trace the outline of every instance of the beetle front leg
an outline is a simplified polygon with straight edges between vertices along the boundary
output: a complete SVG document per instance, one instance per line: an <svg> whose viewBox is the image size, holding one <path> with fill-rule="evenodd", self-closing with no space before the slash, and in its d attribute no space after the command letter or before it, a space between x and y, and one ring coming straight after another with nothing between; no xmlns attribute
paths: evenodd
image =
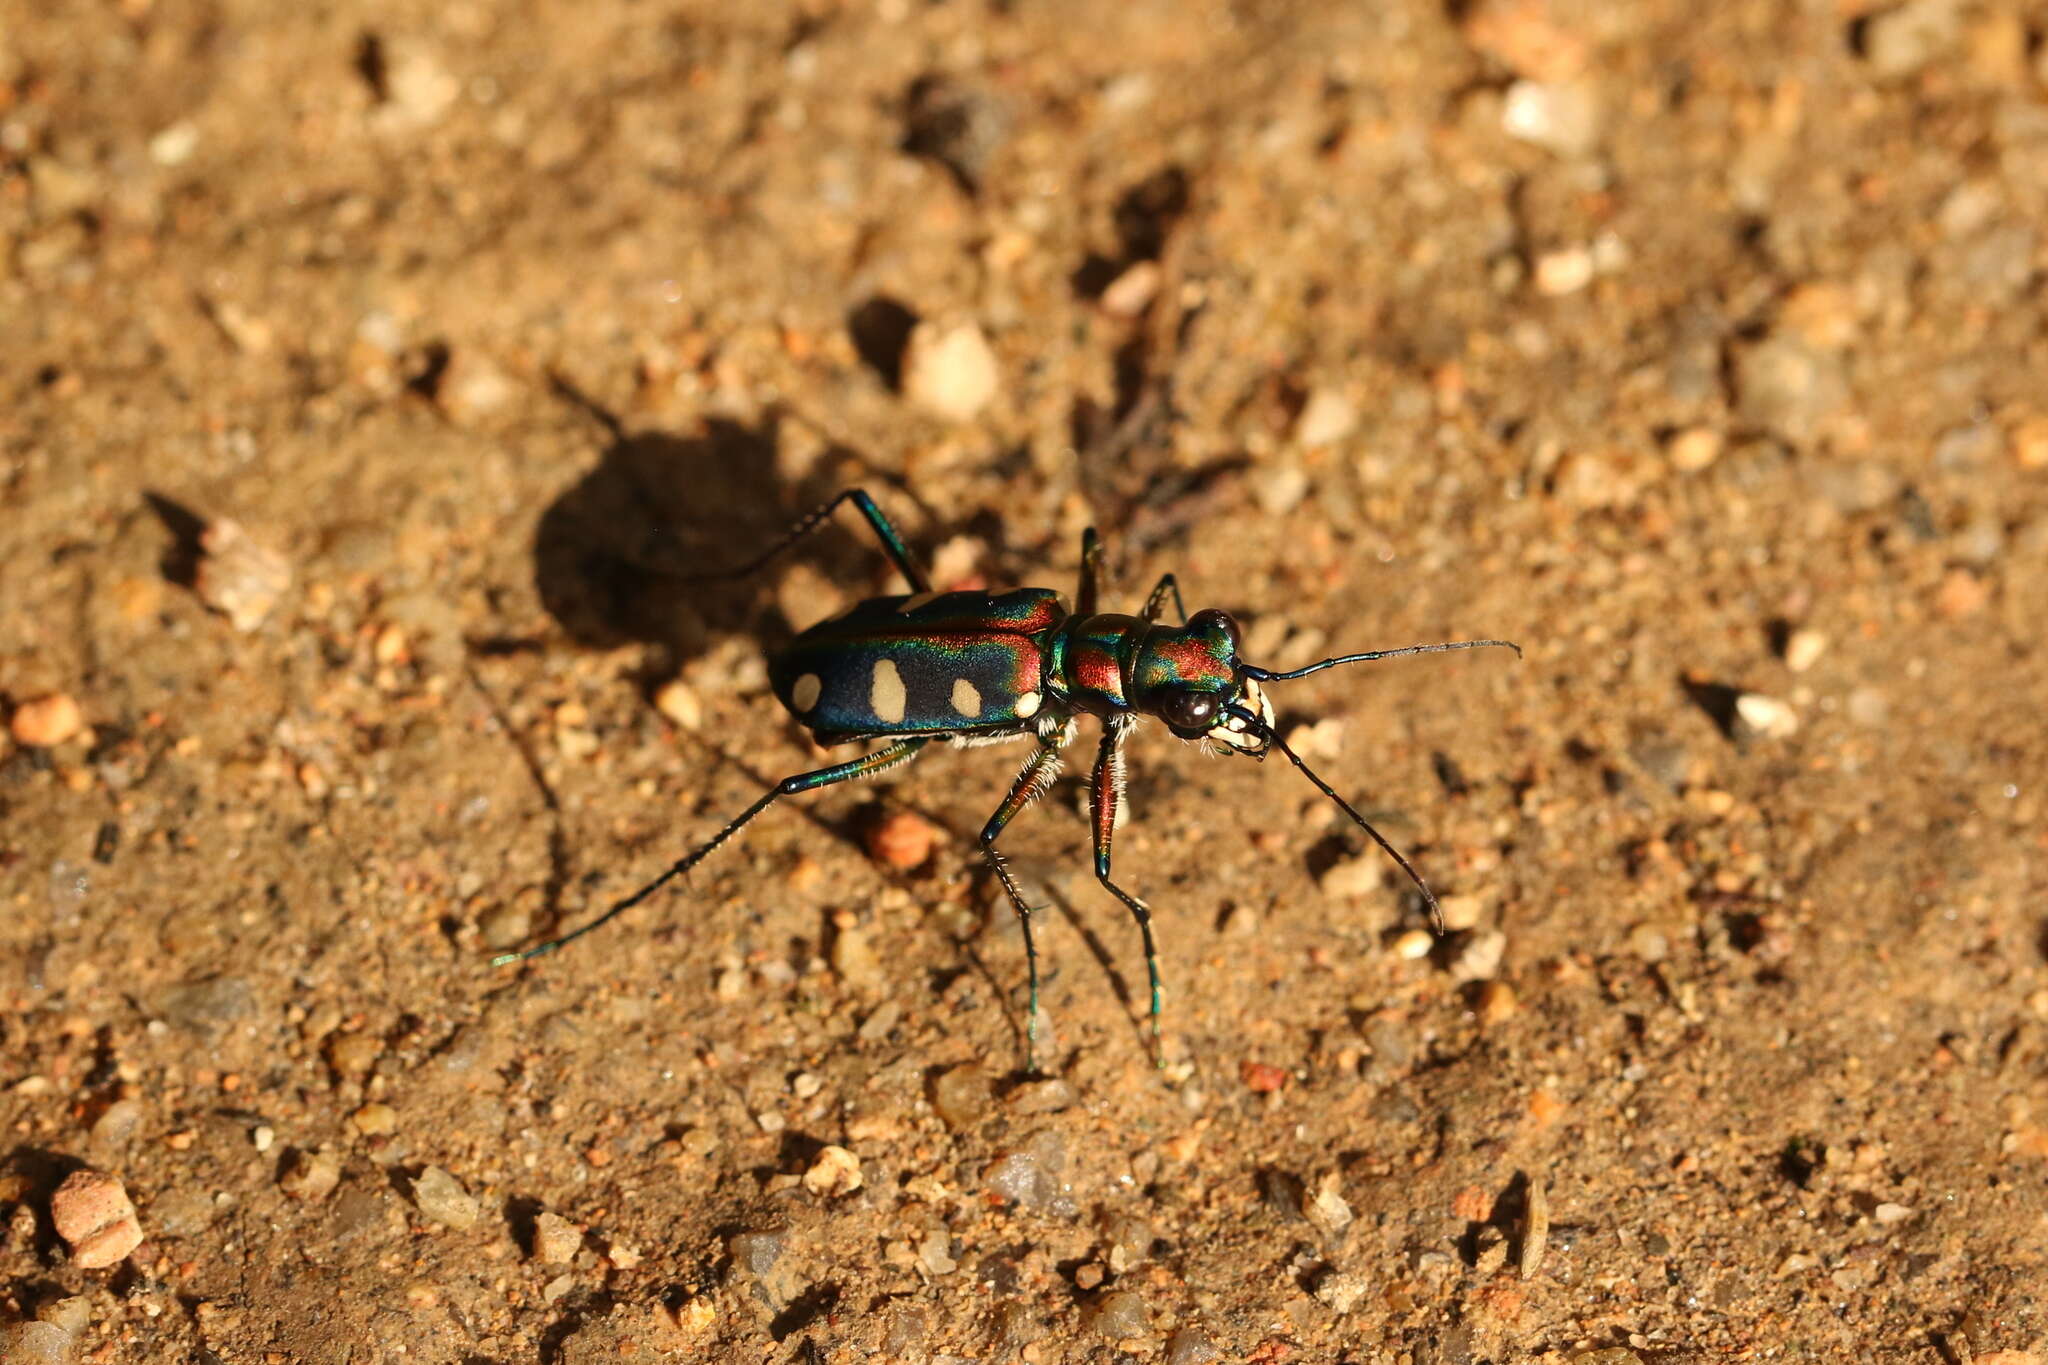
<svg viewBox="0 0 2048 1365"><path fill-rule="evenodd" d="M1107 719L1094 770L1091 804L1095 857L1095 874L1100 883L1126 905L1140 929L1148 972L1150 1019L1156 1065L1164 1066L1161 1022L1163 993L1152 929L1150 908L1140 899L1120 888L1111 878L1112 843L1116 818L1123 801L1124 775L1123 744L1131 723L1128 717L1117 716Z"/></svg>

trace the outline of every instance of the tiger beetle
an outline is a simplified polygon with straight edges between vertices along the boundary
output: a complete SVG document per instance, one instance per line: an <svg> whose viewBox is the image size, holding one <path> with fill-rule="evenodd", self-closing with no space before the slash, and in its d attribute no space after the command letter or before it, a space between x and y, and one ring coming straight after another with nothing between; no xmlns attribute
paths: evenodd
<svg viewBox="0 0 2048 1365"><path fill-rule="evenodd" d="M1103 731L1093 768L1091 810L1096 878L1132 913L1141 934L1149 981L1149 1015L1156 1060L1160 1058L1162 989L1148 905L1112 880L1112 841L1125 791L1124 742L1141 716L1157 716L1175 736L1218 752L1260 759L1276 748L1399 866L1419 892L1439 933L1445 928L1437 899L1410 861L1304 762L1279 734L1264 684L1297 679L1338 665L1485 647L1521 648L1503 639L1448 642L1344 655L1280 673L1240 659L1240 635L1233 617L1214 608L1187 615L1173 574L1158 579L1138 617L1097 610L1102 546L1093 528L1084 533L1077 599L1071 612L1050 588L939 592L868 493L852 488L810 513L756 560L719 578L751 575L850 501L858 509L913 592L866 600L802 633L768 661L775 696L821 745L886 739L886 745L853 759L783 779L707 841L595 920L534 948L493 958L497 967L545 955L608 923L692 869L780 799L877 774L910 761L936 740L960 747L1029 739L1035 748L980 834L980 848L1019 916L1029 972L1025 1069L1035 1072L1039 976L1032 912L996 844L1012 820L1050 786L1084 713L1099 718ZM1160 623L1169 603L1181 624Z"/></svg>

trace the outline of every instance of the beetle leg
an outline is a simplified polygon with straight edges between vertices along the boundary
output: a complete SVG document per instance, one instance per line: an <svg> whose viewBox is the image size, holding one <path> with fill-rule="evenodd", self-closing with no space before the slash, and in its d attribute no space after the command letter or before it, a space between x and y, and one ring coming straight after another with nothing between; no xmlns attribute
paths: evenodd
<svg viewBox="0 0 2048 1365"><path fill-rule="evenodd" d="M1039 974L1032 922L1032 910L994 844L1012 819L1047 789L1058 771L1060 749L1072 732L1070 721L1038 736L1039 748L1026 762L1012 784L1002 804L985 825L979 838L986 858L1011 901L1020 923L1027 960L1028 992L1026 1039L1026 1072L1036 1074L1036 1056Z"/></svg>
<svg viewBox="0 0 2048 1365"><path fill-rule="evenodd" d="M1185 626L1188 619L1175 576L1169 573L1162 576L1153 589L1142 613L1142 619L1148 622L1156 622L1162 614L1167 601L1171 600L1181 625Z"/></svg>
<svg viewBox="0 0 2048 1365"><path fill-rule="evenodd" d="M803 793L874 774L912 759L930 741L923 736L899 741L884 748L832 766L783 779L705 843L675 863L651 881L610 908L597 919L559 937L522 952L503 954L491 961L496 967L545 955L615 919L676 878L685 875L702 860L737 835L751 821L781 797Z"/></svg>
<svg viewBox="0 0 2048 1365"><path fill-rule="evenodd" d="M1079 585L1076 596L1075 615L1082 617L1092 616L1098 612L1099 588L1103 550L1099 536L1092 526L1083 532Z"/></svg>
<svg viewBox="0 0 2048 1365"><path fill-rule="evenodd" d="M751 561L737 568L709 574L687 576L687 581L702 581L740 578L750 576L795 542L815 529L829 518L843 502L851 501L859 509L880 541L885 552L909 584L913 594L933 592L933 587L927 573L912 557L906 544L872 498L862 489L845 490L795 523L774 545Z"/></svg>
<svg viewBox="0 0 2048 1365"><path fill-rule="evenodd" d="M1148 972L1151 1027L1156 1065L1164 1066L1161 1036L1162 990L1149 907L1140 899L1123 890L1111 880L1112 841L1117 814L1124 801L1124 776L1123 743L1131 722L1126 716L1113 716L1105 720L1105 728L1094 769L1091 805L1097 880L1127 906L1140 928Z"/></svg>

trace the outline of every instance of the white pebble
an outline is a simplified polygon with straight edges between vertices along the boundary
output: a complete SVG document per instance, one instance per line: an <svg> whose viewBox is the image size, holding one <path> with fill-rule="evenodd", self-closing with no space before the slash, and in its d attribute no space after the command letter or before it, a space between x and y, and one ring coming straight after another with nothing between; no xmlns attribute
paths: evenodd
<svg viewBox="0 0 2048 1365"><path fill-rule="evenodd" d="M1294 434L1297 443L1308 448L1330 445L1342 440L1356 429L1358 418L1356 406L1339 390L1332 388L1318 388L1311 393L1297 418Z"/></svg>
<svg viewBox="0 0 2048 1365"><path fill-rule="evenodd" d="M1797 732L1799 723L1796 711L1786 702L1760 693L1743 693L1735 700L1736 715L1743 728L1755 735L1768 738L1786 738Z"/></svg>
<svg viewBox="0 0 2048 1365"><path fill-rule="evenodd" d="M980 413L997 394L1001 378L996 357L978 325L968 321L944 327L925 321L913 330L902 362L902 390L906 399L936 416L954 421L967 421Z"/></svg>
<svg viewBox="0 0 2048 1365"><path fill-rule="evenodd" d="M1793 672L1804 672L1814 664L1825 650L1828 642L1825 636L1813 629L1798 629L1789 634L1784 647L1784 659L1787 666Z"/></svg>
<svg viewBox="0 0 2048 1365"><path fill-rule="evenodd" d="M1552 298L1574 293L1586 287L1594 277L1595 265L1592 253L1584 247L1570 247L1544 253L1536 260L1535 285L1539 293Z"/></svg>
<svg viewBox="0 0 2048 1365"><path fill-rule="evenodd" d="M1520 80L1509 86L1502 110L1502 128L1510 136L1542 148L1564 158L1582 158L1596 150L1602 132L1598 97L1590 84L1583 81L1554 83Z"/></svg>

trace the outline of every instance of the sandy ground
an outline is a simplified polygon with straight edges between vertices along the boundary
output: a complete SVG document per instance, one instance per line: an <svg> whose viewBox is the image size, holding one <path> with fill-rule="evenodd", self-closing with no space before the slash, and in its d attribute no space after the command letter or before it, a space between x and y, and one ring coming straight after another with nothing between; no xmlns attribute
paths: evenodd
<svg viewBox="0 0 2048 1365"><path fill-rule="evenodd" d="M2048 742L2048 398L2044 398L2048 87L2042 11L2010 4L1185 1L794 3L0 2L0 1359L35 1362L1153 1361L1562 1362L2048 1361ZM800 512L850 484L873 489L944 584L1072 586L1083 526L1103 527L1126 608L1162 573L1243 620L1252 657L1282 668L1334 651L1501 634L1527 647L1355 667L1276 688L1290 733L1444 891L1455 931L1432 946L1408 888L1297 775L1140 735L1116 870L1157 906L1168 1003L1164 1068L1151 1064L1136 931L1089 874L1083 786L1070 774L1009 836L1047 955L1045 1077L1022 1075L1022 942L973 846L1017 752L954 752L772 812L687 884L555 958L494 970L489 955L584 921L717 829L774 778L824 761L766 690L763 650L894 579L851 516L744 583L678 583L675 572L740 563Z"/></svg>

